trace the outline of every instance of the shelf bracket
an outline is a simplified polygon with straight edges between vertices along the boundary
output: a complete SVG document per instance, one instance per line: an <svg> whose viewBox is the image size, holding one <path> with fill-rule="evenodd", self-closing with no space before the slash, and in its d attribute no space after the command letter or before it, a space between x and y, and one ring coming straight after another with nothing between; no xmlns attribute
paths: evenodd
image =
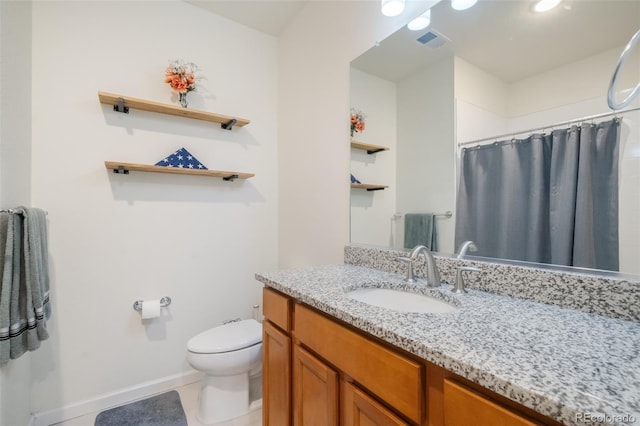
<svg viewBox="0 0 640 426"><path fill-rule="evenodd" d="M380 187L376 188L368 188L365 190L370 191L375 191L384 190L384 188Z"/></svg>
<svg viewBox="0 0 640 426"><path fill-rule="evenodd" d="M113 171L113 173L118 174L129 174L129 170L127 170L124 166L120 165L119 164L118 168L114 168Z"/></svg>
<svg viewBox="0 0 640 426"><path fill-rule="evenodd" d="M224 177L223 178L224 181L231 181L231 182L239 178L239 175L237 174L232 174L232 175Z"/></svg>
<svg viewBox="0 0 640 426"><path fill-rule="evenodd" d="M237 119L233 118L232 119L225 123L221 123L221 128L227 130L232 130L233 126L237 123Z"/></svg>
<svg viewBox="0 0 640 426"><path fill-rule="evenodd" d="M113 110L117 112L120 112L128 114L129 112L129 107L124 105L124 99L122 98L117 98L116 102L117 103L113 105Z"/></svg>
<svg viewBox="0 0 640 426"><path fill-rule="evenodd" d="M378 148L380 149L375 149L367 150L367 154L374 154L378 152L384 151L386 149L382 148Z"/></svg>

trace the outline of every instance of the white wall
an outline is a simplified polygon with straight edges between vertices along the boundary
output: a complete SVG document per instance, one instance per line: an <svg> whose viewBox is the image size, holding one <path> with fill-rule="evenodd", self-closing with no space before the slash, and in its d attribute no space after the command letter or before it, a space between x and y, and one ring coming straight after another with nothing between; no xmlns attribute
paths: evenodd
<svg viewBox="0 0 640 426"><path fill-rule="evenodd" d="M184 359L186 341L194 334L228 318L250 316L252 304L260 301L260 289L252 275L257 271L276 268L278 254L282 265L342 261L343 245L348 242L348 160L349 61L417 15L434 1L410 2L404 15L392 19L381 16L377 0L362 2L311 2L278 41L178 1L138 2L38 2L33 5L33 21L25 16L14 22L27 32L33 22L33 73L33 92L26 112L33 115L26 130L32 131L32 144L26 144L27 161L19 167L32 205L49 210L53 316L49 324L52 337L24 364L33 374L17 377L31 387L31 410L39 413L82 405L84 401L191 370ZM168 103L176 100L162 80L168 60L179 58L195 61L207 77L204 91L190 95L191 107L251 118L250 126L227 133L210 124L137 111L121 116L98 102L97 91L102 90ZM141 174L113 175L102 166L105 160L151 163L184 145L209 167L257 173L253 180L231 183L197 177ZM138 298L149 299L170 295L174 302L161 319L145 325L130 305ZM18 391L8 369L3 369L0 391L5 405L7 390ZM23 419L29 402L9 408ZM2 418L18 418L3 410ZM15 60L3 51L1 60ZM16 146L2 143L3 152ZM281 214L277 216L279 189Z"/></svg>
<svg viewBox="0 0 640 426"><path fill-rule="evenodd" d="M31 2L0 2L0 189L0 209L30 204L31 116ZM0 368L0 425L27 425L31 411L30 395L31 373L31 354L27 353L20 358L5 365Z"/></svg>
<svg viewBox="0 0 640 426"><path fill-rule="evenodd" d="M574 104L578 102L603 96L607 92L611 77L619 56L625 46L621 46L581 60L517 82L509 85L508 116L516 117L553 108L561 105ZM636 55L637 60L636 64L629 63L621 73L618 88L631 87L638 82L638 62L640 62L640 55ZM609 110L605 103L603 107Z"/></svg>
<svg viewBox="0 0 640 426"><path fill-rule="evenodd" d="M49 323L52 338L33 354L33 410L40 413L153 380L191 371L184 357L188 338L227 319L251 316L253 304L261 301L261 288L254 278L254 272L276 268L277 226L277 40L179 1L135 2L34 2L33 7L32 205L48 210L50 241L53 317ZM204 90L190 94L190 107L249 118L251 125L228 132L210 123L133 110L127 115L115 113L110 106L100 104L96 93L101 90L166 103L177 103L162 77L169 60L180 58L195 62L202 68ZM253 179L231 183L211 178L138 173L116 176L105 169L103 162L109 160L152 164L183 145L209 168L256 173ZM162 318L145 324L131 306L136 299L154 299L169 295L174 301Z"/></svg>
<svg viewBox="0 0 640 426"><path fill-rule="evenodd" d="M368 155L365 150L351 149L351 173L359 180L364 183L388 185L387 189L379 191L368 191L361 189L351 189L351 242L383 246L396 246L397 236L391 219L395 212L396 206L396 88L394 83L355 69L351 67L350 88L351 106L360 110L366 115L366 126L363 132L355 134L354 140L386 147L390 150Z"/></svg>
<svg viewBox="0 0 640 426"><path fill-rule="evenodd" d="M436 2L424 1L407 2L407 9L400 17L388 18L381 15L379 0L362 1L311 1L286 29L279 39L279 62L278 139L280 172L279 177L279 263L281 267L309 264L341 263L343 259L343 248L349 241L349 182L346 178L350 170L349 149L349 62Z"/></svg>
<svg viewBox="0 0 640 426"><path fill-rule="evenodd" d="M515 132L537 126L550 124L583 116L610 111L606 103L606 94L609 82L619 54L623 46L563 66L510 84L504 82L460 58L455 58L455 84L456 100L462 109L457 109L458 121L456 137L458 143L508 132ZM632 87L637 82L640 66L640 57L634 62L627 64L621 73L618 88ZM469 124L473 114L467 115L464 108L474 109L479 113L474 124ZM593 104L592 99L598 99L599 104ZM479 129L475 124L482 124ZM487 119L493 123L486 123Z"/></svg>
<svg viewBox="0 0 640 426"><path fill-rule="evenodd" d="M620 188L619 197L619 210L620 270L640 276L640 263L638 259L640 255L640 207L640 196L638 196L638 188L640 188L640 110L624 115L621 124L621 137L619 182ZM636 98L628 108L640 108L640 99ZM627 97L630 91L626 91Z"/></svg>
<svg viewBox="0 0 640 426"><path fill-rule="evenodd" d="M2 12L1 58L0 109L0 207L13 207L29 202L30 192L30 177L28 171L30 167L31 147L29 143L31 136L31 2L6 2L2 1L0 5Z"/></svg>
<svg viewBox="0 0 640 426"><path fill-rule="evenodd" d="M455 213L455 175L452 169L455 159L455 148L451 143L455 136L454 109L454 57L444 59L397 83L397 110L398 116L397 125L398 151L398 188L397 209L404 214L409 213L431 213L442 214L449 210ZM453 253L455 218L438 217L439 252ZM399 226L398 234L403 236L403 227Z"/></svg>
<svg viewBox="0 0 640 426"><path fill-rule="evenodd" d="M454 75L456 99L483 109L500 116L509 116L511 112L508 107L509 95L509 85L505 83L497 77L473 65L459 57L454 57L454 64L455 71Z"/></svg>

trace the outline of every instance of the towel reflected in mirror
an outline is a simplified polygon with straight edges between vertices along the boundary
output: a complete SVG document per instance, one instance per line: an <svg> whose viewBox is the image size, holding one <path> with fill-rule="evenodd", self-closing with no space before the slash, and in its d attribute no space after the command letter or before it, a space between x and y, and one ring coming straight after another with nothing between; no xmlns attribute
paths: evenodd
<svg viewBox="0 0 640 426"><path fill-rule="evenodd" d="M405 214L404 233L404 248L412 248L418 245L423 245L431 251L438 251L438 235L435 214L431 213L410 213Z"/></svg>

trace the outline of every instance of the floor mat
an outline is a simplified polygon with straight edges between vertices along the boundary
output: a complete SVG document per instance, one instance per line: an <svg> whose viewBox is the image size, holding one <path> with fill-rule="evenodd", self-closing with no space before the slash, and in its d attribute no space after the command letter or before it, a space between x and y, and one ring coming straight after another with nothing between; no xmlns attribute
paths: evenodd
<svg viewBox="0 0 640 426"><path fill-rule="evenodd" d="M177 391L173 390L162 394L103 411L98 414L95 421L95 426L188 426L185 414Z"/></svg>

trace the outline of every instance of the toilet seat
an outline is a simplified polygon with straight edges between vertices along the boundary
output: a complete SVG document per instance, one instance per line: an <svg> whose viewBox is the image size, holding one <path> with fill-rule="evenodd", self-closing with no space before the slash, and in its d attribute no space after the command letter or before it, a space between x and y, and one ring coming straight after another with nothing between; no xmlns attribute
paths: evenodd
<svg viewBox="0 0 640 426"><path fill-rule="evenodd" d="M253 319L246 320L229 323L207 330L195 336L188 341L187 346L187 350L192 353L211 354L229 352L249 347L262 342L262 325Z"/></svg>

